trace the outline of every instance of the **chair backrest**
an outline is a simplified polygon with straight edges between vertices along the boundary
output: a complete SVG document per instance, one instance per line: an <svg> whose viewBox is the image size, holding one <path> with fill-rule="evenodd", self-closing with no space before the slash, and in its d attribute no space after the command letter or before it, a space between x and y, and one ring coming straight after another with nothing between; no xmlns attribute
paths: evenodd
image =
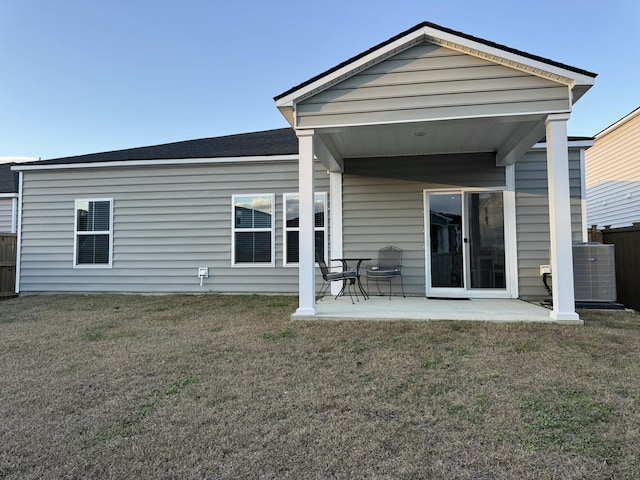
<svg viewBox="0 0 640 480"><path fill-rule="evenodd" d="M378 255L378 267L381 269L391 268L402 265L402 249L392 246L388 246L379 250Z"/></svg>
<svg viewBox="0 0 640 480"><path fill-rule="evenodd" d="M318 253L316 253L315 258L315 259L319 266L323 277L326 281L326 276L329 272L329 270L325 262L322 258Z"/></svg>

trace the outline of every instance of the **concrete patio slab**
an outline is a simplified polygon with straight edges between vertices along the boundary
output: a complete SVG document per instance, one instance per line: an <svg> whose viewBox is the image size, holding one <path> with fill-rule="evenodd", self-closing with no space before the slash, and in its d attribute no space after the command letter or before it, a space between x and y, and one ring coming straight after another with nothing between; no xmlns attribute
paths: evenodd
<svg viewBox="0 0 640 480"><path fill-rule="evenodd" d="M448 320L502 322L571 323L581 325L583 321L559 322L550 318L550 310L539 305L515 299L433 299L422 297L372 297L367 300L360 299L353 304L348 296L335 299L328 295L316 303L317 312L315 316L292 314L292 320L365 320L376 321L409 320L423 321Z"/></svg>

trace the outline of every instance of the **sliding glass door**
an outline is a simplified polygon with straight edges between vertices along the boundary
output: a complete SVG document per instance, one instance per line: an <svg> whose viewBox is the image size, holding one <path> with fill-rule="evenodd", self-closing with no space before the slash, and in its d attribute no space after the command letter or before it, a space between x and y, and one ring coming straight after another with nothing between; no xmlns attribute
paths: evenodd
<svg viewBox="0 0 640 480"><path fill-rule="evenodd" d="M502 191L434 191L425 193L425 211L427 267L427 293L437 294L444 293L453 296L462 296L473 290L506 290L504 204Z"/></svg>

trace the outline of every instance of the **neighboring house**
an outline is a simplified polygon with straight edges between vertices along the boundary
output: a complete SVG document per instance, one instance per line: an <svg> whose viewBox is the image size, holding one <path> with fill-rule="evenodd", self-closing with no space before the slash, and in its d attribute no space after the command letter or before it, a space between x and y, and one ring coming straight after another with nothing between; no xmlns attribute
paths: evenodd
<svg viewBox="0 0 640 480"><path fill-rule="evenodd" d="M13 167L20 172L22 186L18 284L20 292L214 292L299 293L298 316L314 315L317 272L314 255L316 247L328 258L374 256L381 247L395 245L403 249L403 280L407 294L446 297L536 298L546 296L538 266L551 263L554 274L552 319L575 321L571 243L584 239L582 155L589 142L567 139L566 124L573 104L593 85L596 74L425 22L275 97L276 105L293 128L213 138L44 161ZM209 267L201 287L197 268Z"/></svg>
<svg viewBox="0 0 640 480"><path fill-rule="evenodd" d="M11 170L12 163L0 163L0 233L16 233L17 229L18 179L18 173Z"/></svg>
<svg viewBox="0 0 640 480"><path fill-rule="evenodd" d="M633 222L640 222L640 107L596 135L593 146L586 153L587 222L589 226L596 225L600 228L607 226L616 227L630 226Z"/></svg>

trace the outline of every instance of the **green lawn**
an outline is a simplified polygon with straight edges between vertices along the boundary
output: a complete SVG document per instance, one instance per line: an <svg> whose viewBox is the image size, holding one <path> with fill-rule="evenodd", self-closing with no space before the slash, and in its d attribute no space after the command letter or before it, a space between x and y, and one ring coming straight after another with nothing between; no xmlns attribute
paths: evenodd
<svg viewBox="0 0 640 480"><path fill-rule="evenodd" d="M295 322L288 320L296 305L295 297L249 296L178 296L57 295L24 297L0 302L0 479L230 479L234 478L355 479L632 479L640 478L640 316L629 312L581 312L584 327L544 324L448 322Z"/></svg>

